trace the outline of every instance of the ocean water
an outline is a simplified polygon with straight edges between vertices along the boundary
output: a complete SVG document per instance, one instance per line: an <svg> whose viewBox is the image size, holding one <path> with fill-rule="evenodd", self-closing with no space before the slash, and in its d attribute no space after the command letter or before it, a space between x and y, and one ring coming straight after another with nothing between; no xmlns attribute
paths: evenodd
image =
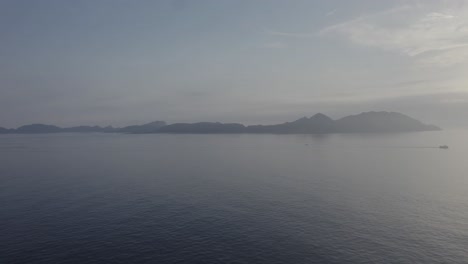
<svg viewBox="0 0 468 264"><path fill-rule="evenodd" d="M92 134L0 135L0 263L402 263L468 263L468 131L442 131L436 132L389 134L309 135L148 135ZM448 150L438 149L437 145L450 145Z"/></svg>

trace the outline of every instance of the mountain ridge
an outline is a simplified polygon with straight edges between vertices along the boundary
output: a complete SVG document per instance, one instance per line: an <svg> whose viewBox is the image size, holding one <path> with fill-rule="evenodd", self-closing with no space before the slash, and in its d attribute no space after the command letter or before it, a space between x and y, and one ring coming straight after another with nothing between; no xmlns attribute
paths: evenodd
<svg viewBox="0 0 468 264"><path fill-rule="evenodd" d="M9 129L0 127L0 134L28 134L61 133L69 132L84 133L90 132L113 133L148 134L149 133L183 133L204 134L211 133L215 134L220 133L261 133L284 134L315 134L338 133L380 133L403 132L428 131L441 130L439 127L425 124L418 120L403 114L397 112L371 111L345 117L335 120L322 113L318 113L310 117L303 117L294 121L271 125L251 125L247 126L238 123L203 122L189 123L180 123L168 124L163 121L156 121L141 125L135 125L119 128L115 128L111 126L104 127L96 126L79 126L64 128L52 125L40 124L34 124L21 126L15 129Z"/></svg>

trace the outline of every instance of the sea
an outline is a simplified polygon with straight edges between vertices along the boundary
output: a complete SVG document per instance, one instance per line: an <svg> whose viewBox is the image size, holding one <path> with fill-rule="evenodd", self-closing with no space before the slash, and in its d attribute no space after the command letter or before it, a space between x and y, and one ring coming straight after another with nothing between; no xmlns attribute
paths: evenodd
<svg viewBox="0 0 468 264"><path fill-rule="evenodd" d="M468 130L384 134L271 135L267 134L206 134L202 135L73 133L0 136L0 263L60 263L269 263L468 263ZM450 149L440 149L439 145L447 145Z"/></svg>

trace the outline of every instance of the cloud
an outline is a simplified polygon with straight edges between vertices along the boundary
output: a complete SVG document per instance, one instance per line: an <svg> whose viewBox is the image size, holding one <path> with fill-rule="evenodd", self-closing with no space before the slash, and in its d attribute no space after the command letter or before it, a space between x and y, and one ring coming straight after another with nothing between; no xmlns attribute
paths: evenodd
<svg viewBox="0 0 468 264"><path fill-rule="evenodd" d="M358 45L377 48L388 51L400 53L414 59L419 62L444 67L463 62L468 56L468 5L458 1L446 1L444 6L431 4L428 0L427 4L420 2L416 5L406 5L364 16L325 28L318 33L322 36L338 36Z"/></svg>
<svg viewBox="0 0 468 264"><path fill-rule="evenodd" d="M298 38L310 38L315 37L315 34L307 33L301 33L285 32L279 31L267 30L267 32L266 33L273 36L289 37Z"/></svg>
<svg viewBox="0 0 468 264"><path fill-rule="evenodd" d="M430 66L448 67L467 63L468 55L468 47L464 46L462 47L454 48L438 52L437 54L433 54L420 59L419 61L423 66L432 67Z"/></svg>
<svg viewBox="0 0 468 264"><path fill-rule="evenodd" d="M330 11L325 14L326 17L332 16L336 13L337 9L334 9Z"/></svg>

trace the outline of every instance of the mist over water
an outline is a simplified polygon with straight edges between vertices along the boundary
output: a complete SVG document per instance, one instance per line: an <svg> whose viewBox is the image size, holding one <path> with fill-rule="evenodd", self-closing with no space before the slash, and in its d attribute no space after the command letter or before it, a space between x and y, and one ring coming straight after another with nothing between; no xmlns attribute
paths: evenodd
<svg viewBox="0 0 468 264"><path fill-rule="evenodd" d="M94 134L0 135L0 263L462 263L468 260L468 164L468 143L466 131L436 131L432 132L389 134L274 135L189 135L155 134L146 135ZM449 150L438 149L438 145L449 145Z"/></svg>

